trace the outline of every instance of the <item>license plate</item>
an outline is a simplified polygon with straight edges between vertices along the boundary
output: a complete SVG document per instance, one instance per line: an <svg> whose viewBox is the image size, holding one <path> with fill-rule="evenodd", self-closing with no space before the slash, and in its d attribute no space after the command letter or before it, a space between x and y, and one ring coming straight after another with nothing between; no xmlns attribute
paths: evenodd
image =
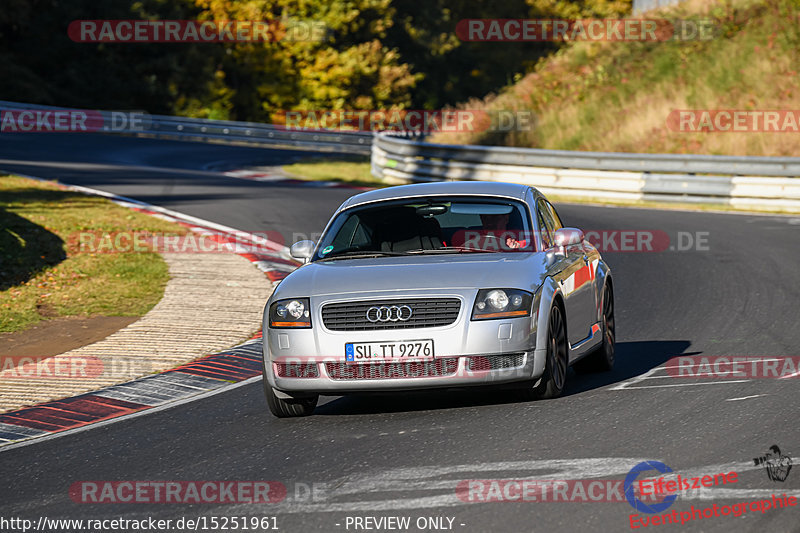
<svg viewBox="0 0 800 533"><path fill-rule="evenodd" d="M432 360L434 356L433 340L414 340L410 341L382 341L366 343L345 343L346 364L359 364L375 362L392 362L412 360Z"/></svg>

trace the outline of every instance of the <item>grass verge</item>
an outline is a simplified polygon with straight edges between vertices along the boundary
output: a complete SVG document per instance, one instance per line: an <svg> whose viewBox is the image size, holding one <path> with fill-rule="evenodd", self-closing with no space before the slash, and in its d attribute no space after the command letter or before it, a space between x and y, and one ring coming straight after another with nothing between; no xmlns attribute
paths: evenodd
<svg viewBox="0 0 800 533"><path fill-rule="evenodd" d="M289 175L296 178L319 181L337 181L355 186L376 187L387 186L372 175L370 171L369 157L331 158L316 157L302 160L296 163L283 166L283 170Z"/></svg>
<svg viewBox="0 0 800 533"><path fill-rule="evenodd" d="M637 208L682 211L717 212L721 213L742 214L777 215L798 215L796 211L780 209L758 209L752 208L748 209L722 204L665 201L661 202L649 200L599 199L573 197L554 194L547 194L547 198L555 204L560 203Z"/></svg>
<svg viewBox="0 0 800 533"><path fill-rule="evenodd" d="M63 189L56 184L9 176L0 178L0 296L0 332L20 331L48 318L78 316L141 316L151 309L161 298L169 276L167 265L157 253L82 253L74 245L79 232L107 233L138 232L185 234L186 229L178 225L121 207L108 200Z"/></svg>

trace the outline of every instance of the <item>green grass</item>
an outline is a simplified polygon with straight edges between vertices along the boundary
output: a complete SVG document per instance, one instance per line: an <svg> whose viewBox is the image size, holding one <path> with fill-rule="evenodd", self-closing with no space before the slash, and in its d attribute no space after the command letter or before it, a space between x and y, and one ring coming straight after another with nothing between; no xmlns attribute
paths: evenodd
<svg viewBox="0 0 800 533"><path fill-rule="evenodd" d="M368 157L336 158L323 158L309 158L293 164L282 167L285 172L295 178L319 181L337 181L357 186L380 187L386 185L370 174L370 165Z"/></svg>
<svg viewBox="0 0 800 533"><path fill-rule="evenodd" d="M78 233L90 231L95 233L138 232L185 234L186 228L117 205L105 199L65 190L55 184L14 177L0 177L0 313L0 332L20 331L42 320L55 317L126 316L141 316L151 309L161 298L169 276L167 266L158 253L83 253L77 245Z"/></svg>

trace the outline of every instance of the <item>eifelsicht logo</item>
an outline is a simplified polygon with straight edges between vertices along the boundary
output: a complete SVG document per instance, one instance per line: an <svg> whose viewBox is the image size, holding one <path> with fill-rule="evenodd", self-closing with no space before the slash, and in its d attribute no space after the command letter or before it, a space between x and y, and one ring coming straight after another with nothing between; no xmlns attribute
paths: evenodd
<svg viewBox="0 0 800 533"><path fill-rule="evenodd" d="M645 503L636 496L635 489L636 481L640 473L653 470L663 473L672 472L672 469L663 463L658 461L646 461L638 464L631 469L627 475L624 482L624 490L625 496L630 505L640 512L652 514L659 513L667 509L673 504L677 497L677 495L666 496L661 502L650 504Z"/></svg>

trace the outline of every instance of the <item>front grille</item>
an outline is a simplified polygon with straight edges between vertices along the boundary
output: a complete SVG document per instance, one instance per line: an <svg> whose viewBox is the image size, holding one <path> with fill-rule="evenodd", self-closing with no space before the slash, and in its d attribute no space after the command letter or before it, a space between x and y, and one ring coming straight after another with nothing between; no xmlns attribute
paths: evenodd
<svg viewBox="0 0 800 533"><path fill-rule="evenodd" d="M386 379L394 379L438 377L456 374L458 366L458 358L447 358L430 361L424 361L393 363L372 363L364 364L326 363L326 370L332 380Z"/></svg>
<svg viewBox="0 0 800 533"><path fill-rule="evenodd" d="M473 356L467 358L467 369L470 371L484 371L513 368L519 367L523 365L525 360L525 353L516 353L514 354L482 356Z"/></svg>
<svg viewBox="0 0 800 533"><path fill-rule="evenodd" d="M283 378L315 378L319 377L319 371L316 363L275 363L275 367L277 376Z"/></svg>
<svg viewBox="0 0 800 533"><path fill-rule="evenodd" d="M358 331L423 328L450 325L457 320L461 305L460 300L455 298L421 298L419 299L385 300L350 302L325 305L322 309L322 320L327 329L337 331ZM411 318L405 321L384 321L370 322L367 318L367 311L373 307L390 307L392 306L407 306L411 308L412 312Z"/></svg>

